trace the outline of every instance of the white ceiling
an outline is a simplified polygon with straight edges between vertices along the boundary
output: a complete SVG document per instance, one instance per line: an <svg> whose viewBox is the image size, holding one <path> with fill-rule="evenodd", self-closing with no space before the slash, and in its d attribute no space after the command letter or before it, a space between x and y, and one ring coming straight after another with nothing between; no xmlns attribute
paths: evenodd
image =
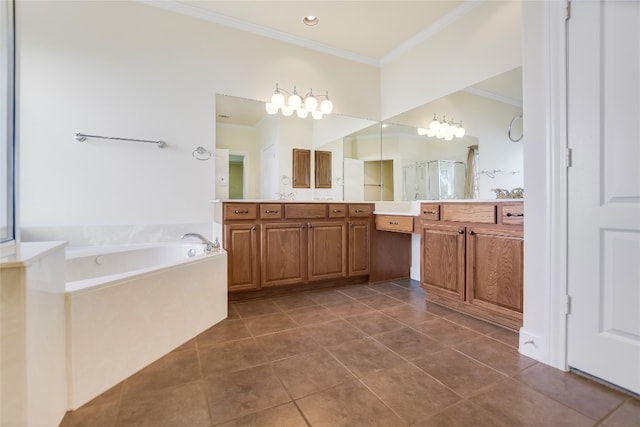
<svg viewBox="0 0 640 427"><path fill-rule="evenodd" d="M473 7L478 2L469 0L387 1L367 1L361 0L339 1L248 1L174 0L169 2L159 1L151 3L161 7L169 8L223 24L294 43L312 47L356 60L377 65L399 48L417 38L425 38L430 31L441 27ZM302 20L307 14L319 17L319 23L312 27L304 25Z"/></svg>

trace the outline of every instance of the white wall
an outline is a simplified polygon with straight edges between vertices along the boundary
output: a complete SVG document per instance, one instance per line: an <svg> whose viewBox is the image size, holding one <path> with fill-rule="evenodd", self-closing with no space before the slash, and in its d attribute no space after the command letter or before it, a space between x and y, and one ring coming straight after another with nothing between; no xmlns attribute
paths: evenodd
<svg viewBox="0 0 640 427"><path fill-rule="evenodd" d="M249 158L249 166L247 188L247 193L243 197L247 199L255 199L259 198L260 189L261 167L261 155L257 131L255 127L223 124L216 125L216 149L225 148L230 150L231 154L235 152L245 152Z"/></svg>
<svg viewBox="0 0 640 427"><path fill-rule="evenodd" d="M137 2L78 1L34 2L19 2L17 13L20 103L19 107L21 203L21 224L26 227L37 226L200 223L212 221L214 162L195 161L190 154L199 145L213 151L215 144L215 93L225 93L253 99L265 99L272 93L274 82L325 89L333 93L336 113L379 118L379 69L170 12ZM75 132L112 136L165 140L169 146L162 150L148 144L94 140L79 143L72 138Z"/></svg>
<svg viewBox="0 0 640 427"><path fill-rule="evenodd" d="M515 68L522 64L522 20L521 1L481 1L461 18L410 49L405 53L382 67L381 78L382 118L386 119L467 87L473 84Z"/></svg>

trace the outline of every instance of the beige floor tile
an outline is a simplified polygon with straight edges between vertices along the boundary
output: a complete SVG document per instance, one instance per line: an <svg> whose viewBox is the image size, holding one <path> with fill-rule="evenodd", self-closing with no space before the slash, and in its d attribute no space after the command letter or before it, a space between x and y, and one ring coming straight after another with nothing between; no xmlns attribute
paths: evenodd
<svg viewBox="0 0 640 427"><path fill-rule="evenodd" d="M630 397L626 401L609 416L604 420L603 425L609 427L636 427L640 425L640 400Z"/></svg>
<svg viewBox="0 0 640 427"><path fill-rule="evenodd" d="M226 319L201 333L195 338L198 346L215 344L223 342L251 337L251 333L247 328L243 320L239 319Z"/></svg>
<svg viewBox="0 0 640 427"><path fill-rule="evenodd" d="M321 306L310 306L312 307L307 307L289 311L286 313L297 325L302 326L326 322L339 319L338 317L325 307Z"/></svg>
<svg viewBox="0 0 640 427"><path fill-rule="evenodd" d="M297 408L292 402L286 404L264 410L224 424L220 424L219 427L303 427L308 427L306 422Z"/></svg>
<svg viewBox="0 0 640 427"><path fill-rule="evenodd" d="M401 329L391 331L373 336L378 341L399 355L409 360L414 360L436 352L441 351L448 347L410 328L406 327Z"/></svg>
<svg viewBox="0 0 640 427"><path fill-rule="evenodd" d="M345 318L346 321L367 334L372 335L403 328L403 324L384 314L378 311L364 314Z"/></svg>
<svg viewBox="0 0 640 427"><path fill-rule="evenodd" d="M453 345L460 344L481 336L477 333L469 329L453 323L441 318L425 322L415 327L415 329L436 340L437 340L446 345Z"/></svg>
<svg viewBox="0 0 640 427"><path fill-rule="evenodd" d="M464 400L429 418L416 423L412 427L447 427L462 426L485 427L511 427L504 423L487 411L467 400Z"/></svg>
<svg viewBox="0 0 640 427"><path fill-rule="evenodd" d="M243 320L246 326L253 336L256 336L273 333L295 328L297 325L286 313L282 312L274 313L251 317Z"/></svg>
<svg viewBox="0 0 640 427"><path fill-rule="evenodd" d="M391 317L409 326L416 326L427 321L437 319L439 316L429 313L423 308L412 305L402 304L394 307L382 309L381 311Z"/></svg>
<svg viewBox="0 0 640 427"><path fill-rule="evenodd" d="M269 362L278 360L296 355L320 350L320 346L308 335L303 333L301 329L290 330L267 335L263 335L255 338L256 342L265 358Z"/></svg>
<svg viewBox="0 0 640 427"><path fill-rule="evenodd" d="M507 375L513 375L538 362L521 354L514 348L502 343L486 337L480 337L480 338L457 345L455 348L465 354L503 373Z"/></svg>
<svg viewBox="0 0 640 427"><path fill-rule="evenodd" d="M329 347L344 343L345 342L358 339L365 337L365 333L356 328L349 323L342 319L337 320L315 325L308 326L303 329L307 335L322 346Z"/></svg>
<svg viewBox="0 0 640 427"><path fill-rule="evenodd" d="M248 368L266 363L267 361L263 350L254 338L240 340L227 342L209 346L199 347L199 355L202 374L205 378L211 376L225 375L231 372L243 370Z"/></svg>
<svg viewBox="0 0 640 427"><path fill-rule="evenodd" d="M179 385L195 381L200 379L200 371L197 352L194 347L194 350L188 351L172 352L167 354L161 358L130 377L125 382L123 398L145 392Z"/></svg>

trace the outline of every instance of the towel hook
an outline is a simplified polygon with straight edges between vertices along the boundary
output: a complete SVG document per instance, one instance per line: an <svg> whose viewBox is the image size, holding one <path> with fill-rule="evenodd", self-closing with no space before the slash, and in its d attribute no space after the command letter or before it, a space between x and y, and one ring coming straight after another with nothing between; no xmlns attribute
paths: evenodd
<svg viewBox="0 0 640 427"><path fill-rule="evenodd" d="M511 133L512 127L514 123L517 119L522 119L523 117L523 113L520 113L520 114L513 117L508 127L508 137L512 142L516 142L520 141L523 137L523 133L521 134L519 138L515 139L513 138Z"/></svg>

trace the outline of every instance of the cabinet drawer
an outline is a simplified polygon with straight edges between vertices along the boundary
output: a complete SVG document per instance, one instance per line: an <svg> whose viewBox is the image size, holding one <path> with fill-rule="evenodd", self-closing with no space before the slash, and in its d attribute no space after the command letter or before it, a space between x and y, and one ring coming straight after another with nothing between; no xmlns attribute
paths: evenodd
<svg viewBox="0 0 640 427"><path fill-rule="evenodd" d="M282 204L260 204L260 219L282 219Z"/></svg>
<svg viewBox="0 0 640 427"><path fill-rule="evenodd" d="M524 225L524 206L521 202L516 204L505 204L501 205L501 218L502 224L507 225Z"/></svg>
<svg viewBox="0 0 640 427"><path fill-rule="evenodd" d="M224 216L225 220L255 220L257 217L257 204L240 204L230 203L224 205Z"/></svg>
<svg viewBox="0 0 640 427"><path fill-rule="evenodd" d="M323 203L317 204L285 204L285 217L288 219L311 219L326 218L327 212L327 205Z"/></svg>
<svg viewBox="0 0 640 427"><path fill-rule="evenodd" d="M344 204L329 204L329 218L342 218L346 217L346 205Z"/></svg>
<svg viewBox="0 0 640 427"><path fill-rule="evenodd" d="M396 232L405 233L409 233L409 234L413 232L413 217L411 216L380 215L376 215L376 229L378 230Z"/></svg>
<svg viewBox="0 0 640 427"><path fill-rule="evenodd" d="M449 205L443 204L441 207L441 217L443 221L468 222L492 224L496 224L496 205L490 204L463 204Z"/></svg>
<svg viewBox="0 0 640 427"><path fill-rule="evenodd" d="M349 204L349 217L367 217L371 215L373 211L373 208L371 204Z"/></svg>
<svg viewBox="0 0 640 427"><path fill-rule="evenodd" d="M440 220L440 205L436 204L421 204L421 219L428 220Z"/></svg>

